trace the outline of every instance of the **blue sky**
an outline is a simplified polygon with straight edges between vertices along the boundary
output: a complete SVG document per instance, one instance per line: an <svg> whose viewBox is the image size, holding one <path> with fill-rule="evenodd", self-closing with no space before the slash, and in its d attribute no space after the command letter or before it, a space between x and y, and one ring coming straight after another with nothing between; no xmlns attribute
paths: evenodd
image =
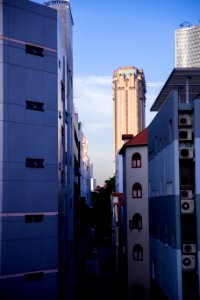
<svg viewBox="0 0 200 300"><path fill-rule="evenodd" d="M113 113L112 90L112 79L113 71L121 66L133 66L143 69L145 76L147 85L146 104L146 127L150 123L154 115L150 110L151 105L174 67L175 63L175 30L185 21L195 24L200 23L200 0L170 0L166 1L154 0L142 0L144 1L125 0L121 1L117 0L70 0L74 22L73 35L74 77L74 97L75 107L79 115L79 120L83 125L83 129L89 141L89 155L94 164L94 175L97 179L97 184L103 185L105 180L113 176ZM34 0L34 2L43 3L43 0Z"/></svg>

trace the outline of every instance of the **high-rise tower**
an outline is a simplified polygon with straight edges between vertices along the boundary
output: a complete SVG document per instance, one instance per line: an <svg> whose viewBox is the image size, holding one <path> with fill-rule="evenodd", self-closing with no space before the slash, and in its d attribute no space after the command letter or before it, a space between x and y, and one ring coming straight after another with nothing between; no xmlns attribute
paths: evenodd
<svg viewBox="0 0 200 300"><path fill-rule="evenodd" d="M114 112L114 160L116 159L117 151L122 148L123 143L122 138L122 134L131 134L135 135L144 129L145 123L145 92L146 94L145 80L143 70L132 67L121 67L114 71L113 80L113 90Z"/></svg>
<svg viewBox="0 0 200 300"><path fill-rule="evenodd" d="M179 68L186 68L200 67L200 25L198 25L192 26L187 23L183 23L181 28L177 29L175 34L176 42L176 67Z"/></svg>

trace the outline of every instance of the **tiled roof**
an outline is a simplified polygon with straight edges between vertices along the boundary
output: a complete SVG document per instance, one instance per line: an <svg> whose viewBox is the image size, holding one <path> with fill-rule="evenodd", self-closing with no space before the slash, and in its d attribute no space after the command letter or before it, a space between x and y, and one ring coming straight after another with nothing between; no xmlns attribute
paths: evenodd
<svg viewBox="0 0 200 300"><path fill-rule="evenodd" d="M123 145L119 152L120 154L124 154L126 148L129 147L134 146L147 145L148 143L148 128L145 128L144 130L139 133L134 137L127 142Z"/></svg>

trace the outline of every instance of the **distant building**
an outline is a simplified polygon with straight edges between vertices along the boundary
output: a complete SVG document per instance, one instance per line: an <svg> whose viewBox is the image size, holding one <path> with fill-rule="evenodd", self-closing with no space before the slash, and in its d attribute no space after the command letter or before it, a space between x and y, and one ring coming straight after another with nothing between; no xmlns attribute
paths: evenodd
<svg viewBox="0 0 200 300"><path fill-rule="evenodd" d="M90 206L91 206L91 188L90 161L88 153L88 141L84 133L83 132L81 123L79 123L79 131L80 151L80 197L84 197L87 205Z"/></svg>
<svg viewBox="0 0 200 300"><path fill-rule="evenodd" d="M176 61L175 66L178 68L193 68L200 67L200 25L191 25L186 23L182 23L180 28L176 30L175 36L176 40Z"/></svg>
<svg viewBox="0 0 200 300"><path fill-rule="evenodd" d="M145 80L143 70L132 67L121 67L118 69L114 70L113 79L113 91L114 113L114 161L116 160L116 156L118 152L121 148L124 142L122 139L122 134L131 134L135 135L144 129L145 123L145 95L146 91Z"/></svg>
<svg viewBox="0 0 200 300"><path fill-rule="evenodd" d="M123 189L125 212L125 222L126 242L125 249L126 247L127 268L128 290L128 299L150 299L149 263L149 237L148 204L148 144L147 146L148 138L148 130L146 128L134 137L133 137L123 145L119 153L123 159Z"/></svg>
<svg viewBox="0 0 200 300"><path fill-rule="evenodd" d="M94 177L93 163L91 161L90 166L90 170L91 184L91 191L95 191L97 186L97 183L95 178Z"/></svg>
<svg viewBox="0 0 200 300"><path fill-rule="evenodd" d="M200 105L200 68L179 68L173 70L155 101L150 111L157 111L157 114L151 123L148 128L149 162L149 189L150 251L151 283L153 299L182 299L187 300L191 299L195 300L200 299L200 272L199 268L200 246L200 182L199 178L200 162L200 121L199 117Z"/></svg>

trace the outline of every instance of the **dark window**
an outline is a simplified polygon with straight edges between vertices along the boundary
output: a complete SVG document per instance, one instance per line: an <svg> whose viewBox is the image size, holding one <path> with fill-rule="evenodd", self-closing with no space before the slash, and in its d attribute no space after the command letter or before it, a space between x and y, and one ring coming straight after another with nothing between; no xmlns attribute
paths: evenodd
<svg viewBox="0 0 200 300"><path fill-rule="evenodd" d="M132 191L132 197L135 198L142 198L142 188L140 184L139 183L135 183L133 186Z"/></svg>
<svg viewBox="0 0 200 300"><path fill-rule="evenodd" d="M135 246L134 244L133 251L133 260L138 260L142 261L143 259L143 249L141 245L137 244Z"/></svg>
<svg viewBox="0 0 200 300"><path fill-rule="evenodd" d="M137 213L133 215L132 222L132 228L135 229L142 229L142 216L138 213Z"/></svg>
<svg viewBox="0 0 200 300"><path fill-rule="evenodd" d="M33 216L31 215L25 215L25 223L32 223L33 221Z"/></svg>
<svg viewBox="0 0 200 300"><path fill-rule="evenodd" d="M30 158L26 158L26 167L33 168L44 168L44 159L38 159Z"/></svg>
<svg viewBox="0 0 200 300"><path fill-rule="evenodd" d="M138 153L134 153L132 157L132 168L141 168L141 155Z"/></svg>
<svg viewBox="0 0 200 300"><path fill-rule="evenodd" d="M42 280L43 278L43 272L36 272L34 273L30 273L24 274L24 280L27 281L38 280Z"/></svg>
<svg viewBox="0 0 200 300"><path fill-rule="evenodd" d="M44 217L44 215L25 215L25 223L38 223L43 221Z"/></svg>
<svg viewBox="0 0 200 300"><path fill-rule="evenodd" d="M26 45L26 53L39 56L43 57L44 55L44 49L40 47L30 45Z"/></svg>
<svg viewBox="0 0 200 300"><path fill-rule="evenodd" d="M26 109L40 111L44 111L44 103L40 102L26 101Z"/></svg>

